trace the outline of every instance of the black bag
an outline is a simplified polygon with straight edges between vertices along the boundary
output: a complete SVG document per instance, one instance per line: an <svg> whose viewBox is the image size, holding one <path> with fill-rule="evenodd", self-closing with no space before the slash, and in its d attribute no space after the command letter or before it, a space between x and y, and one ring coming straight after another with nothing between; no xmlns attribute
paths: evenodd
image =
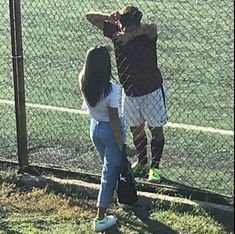
<svg viewBox="0 0 235 234"><path fill-rule="evenodd" d="M126 204L130 205L136 202L137 202L138 198L135 183L135 181L130 164L130 163L127 159L126 150L125 152L125 147L124 145L122 152L122 163L120 171L120 173L118 181L117 192L118 198L118 202L122 204Z"/></svg>

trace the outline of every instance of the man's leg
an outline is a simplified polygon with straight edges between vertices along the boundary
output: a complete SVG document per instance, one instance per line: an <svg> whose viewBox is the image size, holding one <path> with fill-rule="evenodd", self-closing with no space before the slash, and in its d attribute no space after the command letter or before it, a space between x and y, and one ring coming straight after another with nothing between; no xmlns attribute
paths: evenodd
<svg viewBox="0 0 235 234"><path fill-rule="evenodd" d="M161 174L159 168L159 166L161 159L164 147L165 140L164 139L163 127L149 127L150 130L152 134L151 147L152 154L152 158L151 167L149 171L149 175L148 180L151 182L160 182L161 180Z"/></svg>
<svg viewBox="0 0 235 234"><path fill-rule="evenodd" d="M151 145L152 159L151 168L155 168L159 169L159 166L161 159L164 147L165 141L164 136L163 127L149 127L150 130L152 135Z"/></svg>
<svg viewBox="0 0 235 234"><path fill-rule="evenodd" d="M148 161L147 156L147 137L145 131L145 125L143 122L141 125L133 127L130 127L131 133L132 131L133 138L133 142L136 148L138 161L137 163L139 164L146 165Z"/></svg>

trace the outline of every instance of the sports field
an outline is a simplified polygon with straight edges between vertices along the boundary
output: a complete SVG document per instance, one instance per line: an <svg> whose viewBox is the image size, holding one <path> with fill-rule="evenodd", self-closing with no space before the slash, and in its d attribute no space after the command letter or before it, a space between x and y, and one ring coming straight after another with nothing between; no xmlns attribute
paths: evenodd
<svg viewBox="0 0 235 234"><path fill-rule="evenodd" d="M144 13L144 22L155 22L158 26L159 37L158 42L158 55L159 63L167 88L169 121L173 124L166 128L166 145L162 167L163 175L169 179L188 185L232 196L233 162L233 55L233 2L229 0L223 1L216 0L212 1L197 0L193 1L181 1L177 0L161 1L140 0L135 3ZM99 172L100 168L89 139L89 121L88 117L75 111L70 113L66 108L79 110L81 105L81 96L78 90L78 74L82 67L86 52L89 47L99 44L111 44L102 35L85 20L85 13L89 11L100 11L109 12L134 2L120 0L116 1L58 0L41 0L35 1L21 0L22 8L22 23L24 54L26 98L27 106L27 122L30 157L33 163L50 164L71 169L80 169L92 172ZM1 7L0 14L0 121L0 154L5 158L15 158L16 143L15 136L14 110L12 104L8 102L13 100L13 88L11 64L11 56L8 2L0 0ZM112 53L113 63L113 73L117 80L114 57ZM198 131L196 127L201 127L206 131ZM186 124L194 127L185 128Z"/></svg>

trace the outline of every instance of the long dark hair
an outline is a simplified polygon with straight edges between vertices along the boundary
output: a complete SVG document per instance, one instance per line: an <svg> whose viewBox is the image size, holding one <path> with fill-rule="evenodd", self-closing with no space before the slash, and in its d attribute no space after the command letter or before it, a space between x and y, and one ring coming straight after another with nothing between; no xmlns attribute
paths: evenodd
<svg viewBox="0 0 235 234"><path fill-rule="evenodd" d="M109 52L106 46L98 46L93 48L92 48L87 52L86 61L84 67L84 69L81 80L81 88L82 92L88 103L91 107L95 107L98 102L99 102L101 98L105 97L110 93L112 89L111 82L110 82L112 74L111 73L111 61Z"/></svg>

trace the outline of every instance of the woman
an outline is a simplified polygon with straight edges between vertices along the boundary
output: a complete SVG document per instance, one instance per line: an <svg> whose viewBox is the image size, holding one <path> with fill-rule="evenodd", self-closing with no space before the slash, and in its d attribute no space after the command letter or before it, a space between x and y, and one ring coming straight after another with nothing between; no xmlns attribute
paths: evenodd
<svg viewBox="0 0 235 234"><path fill-rule="evenodd" d="M98 207L97 216L94 222L94 227L96 232L102 231L116 224L117 220L113 215L106 215L106 211L112 199L118 178L121 160L121 153L124 142L122 135L123 125L121 119L121 114L119 110L120 90L117 84L111 82L111 63L109 51L106 46L99 46L89 50L87 54L86 61L83 70L80 75L80 86L83 97L84 97L83 110L86 109L89 113L91 117L90 134L92 141L98 152L101 158L103 165L100 190L99 191L97 206Z"/></svg>

